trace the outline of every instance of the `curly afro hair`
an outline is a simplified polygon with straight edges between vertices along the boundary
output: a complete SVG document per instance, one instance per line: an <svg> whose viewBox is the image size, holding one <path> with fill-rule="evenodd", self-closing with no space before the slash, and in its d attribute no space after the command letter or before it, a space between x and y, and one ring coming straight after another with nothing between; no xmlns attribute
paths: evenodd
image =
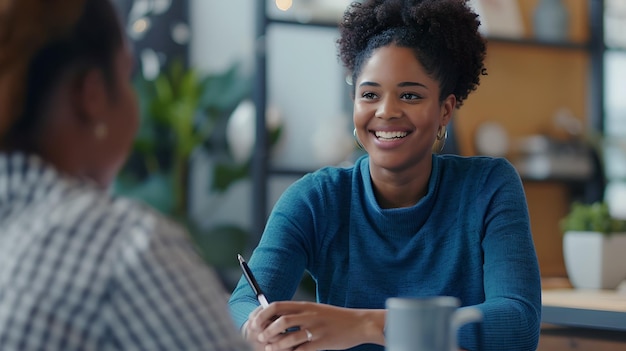
<svg viewBox="0 0 626 351"><path fill-rule="evenodd" d="M479 23L478 16L468 6L465 0L365 0L361 2L354 2L348 7L339 26L340 36L338 40L339 56L345 66L352 74L352 81L356 82L364 63L376 49L393 44L402 47L413 49L417 58L423 66L428 74L439 82L441 87L440 96L441 101L450 94L454 94L457 101L457 108L461 106L471 91L475 90L479 84L481 75L486 75L484 60L486 53L485 41L478 31Z"/></svg>

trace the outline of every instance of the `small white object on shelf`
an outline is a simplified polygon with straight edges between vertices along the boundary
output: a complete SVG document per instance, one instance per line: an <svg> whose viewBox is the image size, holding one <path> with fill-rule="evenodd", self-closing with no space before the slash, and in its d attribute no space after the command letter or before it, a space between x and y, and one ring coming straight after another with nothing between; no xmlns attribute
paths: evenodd
<svg viewBox="0 0 626 351"><path fill-rule="evenodd" d="M477 129L475 136L475 144L478 154L496 157L504 157L509 150L509 139L508 134L504 127L500 123L489 121L481 124Z"/></svg>
<svg viewBox="0 0 626 351"><path fill-rule="evenodd" d="M518 0L470 0L469 4L479 16L481 24L479 30L483 35L488 36L515 38L521 38L524 34L524 27L519 8Z"/></svg>
<svg viewBox="0 0 626 351"><path fill-rule="evenodd" d="M348 123L350 120L346 115L340 115L336 117L337 123L333 124L323 123L319 124L313 134L311 140L314 158L318 162L318 166L332 165L336 165L347 159L350 154L354 151L355 146L353 134L350 131Z"/></svg>
<svg viewBox="0 0 626 351"><path fill-rule="evenodd" d="M571 284L577 289L616 289L626 277L626 259L624 255L626 251L626 233L613 233L609 235L597 232L567 231L563 238L563 251L566 268Z"/></svg>
<svg viewBox="0 0 626 351"><path fill-rule="evenodd" d="M290 20L294 20L302 23L317 22L324 22L335 23L340 21L347 7L352 1L340 0L305 0L293 1L279 0L271 2L274 3L268 7L268 12L271 18Z"/></svg>
<svg viewBox="0 0 626 351"><path fill-rule="evenodd" d="M226 140L230 151L235 161L241 163L248 161L252 155L256 140L255 130L256 124L256 108L253 101L246 99L240 103L232 113L227 123L226 132ZM275 106L269 106L266 112L266 125L269 131L277 130L282 124L280 113Z"/></svg>
<svg viewBox="0 0 626 351"><path fill-rule="evenodd" d="M533 16L533 30L535 38L546 41L567 41L569 34L569 15L563 0L540 0L535 9Z"/></svg>

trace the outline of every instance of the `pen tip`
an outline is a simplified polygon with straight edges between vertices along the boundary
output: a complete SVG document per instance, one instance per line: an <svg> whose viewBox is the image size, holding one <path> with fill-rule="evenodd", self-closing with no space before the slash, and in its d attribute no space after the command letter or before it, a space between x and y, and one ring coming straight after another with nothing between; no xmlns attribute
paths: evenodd
<svg viewBox="0 0 626 351"><path fill-rule="evenodd" d="M237 257L240 262L243 262L243 257L239 254L237 254Z"/></svg>

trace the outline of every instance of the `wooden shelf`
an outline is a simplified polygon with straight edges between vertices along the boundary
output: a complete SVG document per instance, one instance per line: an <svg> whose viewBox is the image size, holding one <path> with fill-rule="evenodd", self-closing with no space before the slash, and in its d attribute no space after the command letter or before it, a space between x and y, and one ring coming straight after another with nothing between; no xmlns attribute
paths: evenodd
<svg viewBox="0 0 626 351"><path fill-rule="evenodd" d="M615 290L558 289L557 289L552 290L544 290L542 293L542 322L557 325L591 328L609 330L617 330L626 331L626 293Z"/></svg>
<svg viewBox="0 0 626 351"><path fill-rule="evenodd" d="M541 334L537 351L578 351L583 350L606 351L626 351L626 333L614 330L604 330L585 328L556 326L547 324L543 324L541 328Z"/></svg>
<svg viewBox="0 0 626 351"><path fill-rule="evenodd" d="M569 50L586 51L590 49L588 43L584 43L561 41L545 41L532 38L514 38L495 36L488 36L486 39L488 43L496 43L536 47L551 48ZM337 22L327 21L318 21L314 20L308 21L299 21L295 19L281 18L268 18L268 24L276 24L302 26L313 27L336 28L338 24Z"/></svg>
<svg viewBox="0 0 626 351"><path fill-rule="evenodd" d="M310 21L306 22L293 19L268 18L268 24L277 24L290 25L303 26L312 27L333 28L337 28L338 23L334 22L326 21Z"/></svg>
<svg viewBox="0 0 626 351"><path fill-rule="evenodd" d="M606 47L605 50L605 52L615 52L623 54L626 54L626 47Z"/></svg>
<svg viewBox="0 0 626 351"><path fill-rule="evenodd" d="M496 43L527 46L532 47L536 47L551 48L568 50L583 51L588 51L590 47L588 43L567 42L563 41L544 41L531 38L514 38L500 37L495 36L491 37L487 37L487 43Z"/></svg>
<svg viewBox="0 0 626 351"><path fill-rule="evenodd" d="M564 307L593 310L600 310L626 313L626 292L622 292L615 290L598 290L576 289L556 289L543 292L543 304L549 306L560 307ZM626 322L623 327L626 328Z"/></svg>

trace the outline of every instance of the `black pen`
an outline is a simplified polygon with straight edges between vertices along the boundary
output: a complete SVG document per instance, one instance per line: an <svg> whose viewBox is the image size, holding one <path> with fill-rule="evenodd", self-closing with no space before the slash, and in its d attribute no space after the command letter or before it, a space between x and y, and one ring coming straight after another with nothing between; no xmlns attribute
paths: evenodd
<svg viewBox="0 0 626 351"><path fill-rule="evenodd" d="M263 308L266 308L269 304L264 294L260 288L258 284L246 262L240 254L238 254L238 259L244 275L247 281L251 287L258 300Z"/></svg>

